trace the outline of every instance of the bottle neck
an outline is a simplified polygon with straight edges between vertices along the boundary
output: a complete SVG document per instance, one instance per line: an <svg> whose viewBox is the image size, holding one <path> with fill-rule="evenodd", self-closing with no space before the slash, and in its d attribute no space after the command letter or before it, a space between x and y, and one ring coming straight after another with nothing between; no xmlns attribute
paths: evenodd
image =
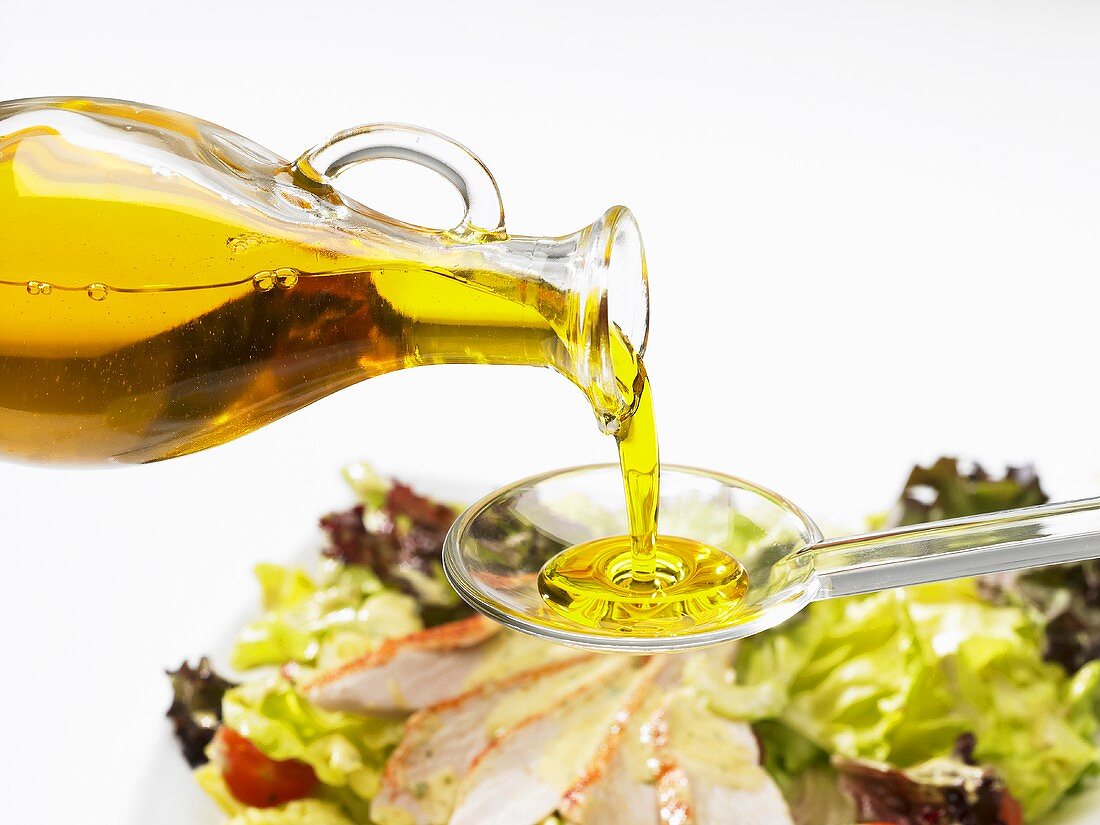
<svg viewBox="0 0 1100 825"><path fill-rule="evenodd" d="M616 377L616 362L621 360L624 343L633 356L644 350L648 318L648 296L644 257L636 224L628 211L616 206L588 228L562 238L512 237L498 241L452 245L434 251L431 272L444 274L413 300L406 337L417 363L485 363L553 367L585 392L604 431L614 433L635 400L633 388L621 386Z"/></svg>

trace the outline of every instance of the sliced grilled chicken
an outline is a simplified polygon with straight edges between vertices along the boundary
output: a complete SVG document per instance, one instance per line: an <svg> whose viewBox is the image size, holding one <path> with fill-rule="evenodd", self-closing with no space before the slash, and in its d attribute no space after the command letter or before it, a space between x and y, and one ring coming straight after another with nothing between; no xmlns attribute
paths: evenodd
<svg viewBox="0 0 1100 825"><path fill-rule="evenodd" d="M302 688L308 697L321 708L363 713L396 713L413 711L451 698L479 684L575 655L575 651L512 633L499 633L500 626L484 617L477 616L386 641L376 649L317 677Z"/></svg>
<svg viewBox="0 0 1100 825"><path fill-rule="evenodd" d="M613 718L591 761L564 794L557 811L567 822L581 825L659 825L657 792L651 768L647 763L648 755L641 743L641 726L660 705L664 689L679 682L682 665L678 657L664 656L651 660L638 675Z"/></svg>
<svg viewBox="0 0 1100 825"><path fill-rule="evenodd" d="M541 713L590 681L603 679L607 666L619 667L617 662L598 662L595 655L576 652L572 658L550 663L498 681L486 683L457 697L418 712L409 719L403 739L387 764L380 791L372 805L372 817L378 821L401 818L393 810L403 811L408 825L441 825L448 821L458 787L458 779L464 776L477 755L491 744L494 737L526 718Z"/></svg>
<svg viewBox="0 0 1100 825"><path fill-rule="evenodd" d="M456 687L476 669L482 656L478 649L481 644L499 632L499 626L484 617L477 616L382 642L378 648L319 676L303 687L312 702L325 709L358 712L398 712L412 710L440 701L457 692Z"/></svg>
<svg viewBox="0 0 1100 825"><path fill-rule="evenodd" d="M659 825L657 792L646 762L645 755L638 737L640 721L631 719L614 745L608 759L591 775L586 775L566 793L560 805L560 813L565 821L577 825Z"/></svg>
<svg viewBox="0 0 1100 825"><path fill-rule="evenodd" d="M678 692L671 695L645 728L642 739L652 750L657 766L661 821L667 825L793 825L789 810L777 786L759 765L759 747L748 724L728 720L709 711L700 699L685 692Z"/></svg>
<svg viewBox="0 0 1100 825"><path fill-rule="evenodd" d="M369 713L425 707L409 719L403 740L389 762L371 812L375 821L403 825L532 825L555 813L572 825L791 825L792 820L779 790L758 765L759 749L749 726L715 716L695 694L680 687L684 657L662 656L646 660L594 656L497 630L496 626L478 617L391 641L369 655L318 678L305 690L322 707Z"/></svg>
<svg viewBox="0 0 1100 825"><path fill-rule="evenodd" d="M561 696L557 703L509 728L478 755L467 774L460 782L455 809L449 825L516 825L539 822L557 809L577 776L576 766L590 764L638 674L635 659L614 658L603 676Z"/></svg>

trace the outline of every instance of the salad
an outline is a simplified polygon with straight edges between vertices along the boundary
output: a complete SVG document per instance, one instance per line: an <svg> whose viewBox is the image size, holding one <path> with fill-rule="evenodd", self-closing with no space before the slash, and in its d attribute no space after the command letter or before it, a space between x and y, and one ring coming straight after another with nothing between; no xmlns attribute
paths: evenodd
<svg viewBox="0 0 1100 825"><path fill-rule="evenodd" d="M1017 825L1039 822L1096 771L1100 728L1100 564L1091 562L976 580L954 581L813 604L785 625L733 645L698 653L643 658L593 655L520 636L474 614L448 586L439 561L443 537L458 511L357 464L345 472L358 504L320 519L326 542L315 570L259 564L262 615L242 629L228 663L235 676L219 675L206 657L170 673L175 698L168 713L197 783L224 811L227 825L566 825L659 825L854 825ZM913 470L894 509L871 520L871 527L900 525L1042 503L1047 499L1033 471L1015 467L999 478L947 458ZM501 514L497 553L514 561L537 545L541 535Z"/></svg>

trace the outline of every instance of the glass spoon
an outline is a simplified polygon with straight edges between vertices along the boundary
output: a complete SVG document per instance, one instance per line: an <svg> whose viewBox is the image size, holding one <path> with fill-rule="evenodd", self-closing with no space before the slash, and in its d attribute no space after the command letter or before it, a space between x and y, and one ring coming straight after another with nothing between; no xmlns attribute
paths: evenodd
<svg viewBox="0 0 1100 825"><path fill-rule="evenodd" d="M747 568L749 590L718 622L670 630L643 627L594 629L568 619L545 605L535 583L544 562L566 547L591 539L627 532L619 465L596 465L552 472L526 479L495 492L468 508L453 525L444 546L444 570L458 593L477 610L511 628L560 643L597 650L645 654L706 646L745 637L781 624L811 601L949 579L1100 558L1100 498L1057 503L826 540L810 516L782 496L746 481L710 471L678 466L662 466L660 509L662 535L687 536L728 552Z"/></svg>

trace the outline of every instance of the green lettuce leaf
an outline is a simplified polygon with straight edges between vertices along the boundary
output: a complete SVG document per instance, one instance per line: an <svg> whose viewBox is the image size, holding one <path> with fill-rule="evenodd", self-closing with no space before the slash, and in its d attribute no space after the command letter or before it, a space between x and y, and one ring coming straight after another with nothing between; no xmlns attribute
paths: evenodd
<svg viewBox="0 0 1100 825"><path fill-rule="evenodd" d="M422 628L415 600L409 596L384 587L373 572L365 568L326 561L316 582L303 570L269 564L257 565L255 574L260 584L265 612L260 619L247 625L239 636L231 657L232 667L242 671L269 664L277 666L292 662L308 667L330 667L366 652L383 639L415 632Z"/></svg>
<svg viewBox="0 0 1100 825"><path fill-rule="evenodd" d="M275 808L246 808L239 814L228 821L225 825L356 825L349 819L334 804L314 799L304 799Z"/></svg>
<svg viewBox="0 0 1100 825"><path fill-rule="evenodd" d="M336 804L356 821L366 820L370 799L376 794L385 762L402 735L404 722L398 718L373 717L321 710L298 694L287 679L277 676L242 685L229 691L223 699L224 723L246 737L263 753L275 760L297 759L310 765L322 784L316 794Z"/></svg>
<svg viewBox="0 0 1100 825"><path fill-rule="evenodd" d="M768 719L829 754L887 762L905 768L949 753L960 734L971 732L977 735L976 758L995 767L1030 819L1047 812L1096 762L1097 750L1092 740L1098 728L1095 706L1100 665L1088 666L1071 678L1061 668L1042 660L1042 627L1026 609L990 604L981 598L973 581L958 581L812 604L804 619L741 643L731 679L706 670L690 674L698 686L709 693L714 710L737 718Z"/></svg>

